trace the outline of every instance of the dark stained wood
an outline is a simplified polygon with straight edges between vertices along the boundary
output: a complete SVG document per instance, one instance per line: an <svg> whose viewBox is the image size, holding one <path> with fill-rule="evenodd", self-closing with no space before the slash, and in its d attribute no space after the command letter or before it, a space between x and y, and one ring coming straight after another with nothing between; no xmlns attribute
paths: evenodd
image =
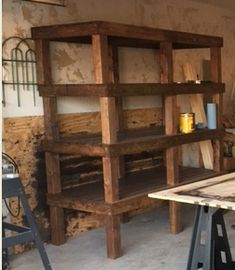
<svg viewBox="0 0 235 270"><path fill-rule="evenodd" d="M69 154L73 155L77 154L91 156L105 156L105 151L104 147L102 147L101 143L100 145L90 144L82 144L79 139L75 141L66 140L54 141L45 141L42 145L42 149L48 152L64 154Z"/></svg>
<svg viewBox="0 0 235 270"><path fill-rule="evenodd" d="M211 79L213 82L220 83L222 80L222 72L221 67L222 69L221 62L221 49L219 48L212 48L210 49L211 59ZM213 141L214 157L214 169L215 171L219 171L223 170L223 138L219 138ZM217 93L212 95L212 102L216 103L217 105L217 126L218 128L222 128L223 101L223 97L222 93Z"/></svg>
<svg viewBox="0 0 235 270"><path fill-rule="evenodd" d="M92 42L93 58L96 82L97 84L106 83L110 82L109 64L109 60L108 41L107 36L103 35L92 35ZM102 143L110 145L109 144L117 142L117 133L118 127L116 101L114 97L101 97L100 100L101 120L102 138ZM105 202L109 203L116 201L119 197L119 193L118 178L120 174L119 159L118 157L103 157L103 166L104 184ZM120 216L111 216L107 217L106 224L106 232L107 254L108 258L119 258L122 254L121 247L120 224Z"/></svg>
<svg viewBox="0 0 235 270"><path fill-rule="evenodd" d="M61 25L52 25L48 26L36 27L31 28L31 32L33 40L34 39L58 40L69 38L88 36L90 36L94 34L98 34L97 28L98 26L98 22L86 22L84 23L65 24Z"/></svg>
<svg viewBox="0 0 235 270"><path fill-rule="evenodd" d="M49 42L40 40L37 40L35 44L36 48L37 79L39 83L46 84L50 84L52 80L50 58L50 49ZM56 97L43 97L44 119L45 131L45 135L46 139L51 140L55 140L59 138L59 134L57 114L57 108ZM59 163L59 155L54 153L46 153L45 156L46 163L47 183L47 187L48 193L54 194L61 192L60 166ZM54 207L54 206L50 208L51 237L51 239L53 244L58 245L62 244L66 241L65 234L64 214L62 208Z"/></svg>
<svg viewBox="0 0 235 270"><path fill-rule="evenodd" d="M225 88L220 79L221 70L220 55L220 48L223 44L223 38L174 31L134 26L122 24L97 21L93 22L32 28L32 35L36 42L37 51L39 55L38 72L40 94L43 96L44 104L46 135L46 140L43 146L47 156L49 187L48 201L54 222L52 227L60 238L58 231L62 232L63 224L62 220L63 214L62 208L67 208L106 215L107 252L109 258L121 257L120 214L148 204L150 200L146 198L148 193L167 185L174 186L184 179L196 180L201 177L211 177L215 172L199 169L184 169L179 171L178 152L177 145L211 139L215 139L215 168L217 172L221 171L220 161L221 149L220 139L223 135L223 130L203 130L187 134L177 134L178 116L176 94L211 93L213 97L213 101L218 104L219 112L218 119L221 120L222 109L221 105L222 101L221 95ZM52 85L50 68L49 41L92 43L92 47L96 85ZM86 135L82 137L59 138L56 102L56 96L98 96L100 101L102 136L96 135L92 136ZM160 50L160 72L161 84L119 84L118 63L118 46L153 48ZM165 97L164 104L164 117L165 131L160 130L126 132L122 120L122 96L131 96L134 95L161 95ZM216 83L200 84L173 84L173 49L190 48L205 48L211 48L212 80ZM97 174L97 179L87 184L80 183L79 187L75 187L62 190L60 181L58 153L102 157L103 171L103 179L101 179L101 173ZM166 168L156 168L123 175L119 160L122 155L137 154L145 151L150 152L166 149ZM180 206L176 203L170 203L170 226L173 233L179 232L181 228L180 219Z"/></svg>
<svg viewBox="0 0 235 270"><path fill-rule="evenodd" d="M112 81L116 84L120 84L119 75L119 53L118 46L114 46L112 45L110 46L111 52L111 58L112 68L111 68L113 77ZM124 128L124 123L123 104L123 97L118 95L115 99L117 114L116 113L117 121L117 130L121 132ZM124 158L123 156L119 156L119 167L118 165L119 171L119 177L123 177L125 173L125 165ZM125 223L129 221L129 214L124 212L120 218L122 223Z"/></svg>
<svg viewBox="0 0 235 270"><path fill-rule="evenodd" d="M69 154L78 154L92 156L102 156L111 157L130 154L133 154L145 151L149 152L163 150L170 147L178 146L184 144L223 137L224 133L224 129L210 130L207 129L185 134L163 135L162 129L151 129L150 128L151 132L142 134L134 131L133 134L129 131L125 136L121 135L121 140L117 143L110 145L101 143L101 137L95 136L92 138L77 137L76 139L72 138L64 138L57 141L44 141L43 148L46 151L54 153Z"/></svg>
<svg viewBox="0 0 235 270"><path fill-rule="evenodd" d="M175 95L188 94L203 93L201 94L210 93L208 94L223 93L225 90L225 85L221 83L209 83L195 84L183 83L179 84L175 83L141 83L133 84L129 83L123 84L124 83L115 83L111 84L81 84L73 85L75 84L45 85L39 85L39 91L40 95L45 97L66 96L86 96L109 97L119 97L117 102L121 103L121 96L129 96L162 95L166 96L169 95Z"/></svg>
<svg viewBox="0 0 235 270"><path fill-rule="evenodd" d="M172 43L168 42L161 42L160 45L160 75L161 83L173 83L173 58ZM177 97L173 95L165 96L164 103L164 113L165 117L164 119L165 127L165 131L166 135L174 136L177 132L178 117L177 116ZM167 183L172 186L178 183L179 179L179 168L178 151L177 147L170 147L166 149L165 155L167 171ZM174 202L170 202L170 211L169 209L170 216L170 231L175 234L181 231L182 229L180 211L180 204Z"/></svg>
<svg viewBox="0 0 235 270"><path fill-rule="evenodd" d="M111 65L110 70L111 76L111 80L114 84L118 86L119 84L119 60L118 47L116 46L110 46L110 59ZM123 103L122 96L117 96L115 99L115 103L117 114L116 112L116 117L117 131L119 132L123 130L124 128L124 120L123 107ZM123 157L120 156L119 159L119 166L118 164L119 172L119 177L124 175L125 171L125 166Z"/></svg>
<svg viewBox="0 0 235 270"><path fill-rule="evenodd" d="M112 203L106 203L105 201L102 181L85 185L75 188L65 190L61 193L55 194L47 194L47 200L50 205L71 209L91 212L108 215L115 215L127 212L128 211L136 209L139 205L148 203L147 194L162 189L166 187L166 167L159 167L157 168L136 171L124 177L120 182L120 199ZM180 167L180 171L179 182L181 183L197 181L221 174L213 171L200 168L192 168Z"/></svg>
<svg viewBox="0 0 235 270"><path fill-rule="evenodd" d="M106 236L108 241L107 242L107 253L109 258L114 259L118 258L118 257L122 256L121 243L120 224L120 215L115 215L117 216L112 215L108 215L107 217L106 215Z"/></svg>
<svg viewBox="0 0 235 270"><path fill-rule="evenodd" d="M115 155L134 154L143 151L157 151L166 149L170 147L174 148L177 146L184 144L201 141L214 138L222 137L225 131L222 130L202 130L191 133L187 134L166 135L160 136L151 136L143 138L127 140L115 145L110 145L108 153L108 148L106 153L112 156ZM171 156L167 162L172 162ZM177 157L176 153L175 154Z"/></svg>
<svg viewBox="0 0 235 270"><path fill-rule="evenodd" d="M157 45L161 42L165 41L173 43L173 48L200 48L213 46L214 47L223 47L223 39L220 37L216 37L204 35L194 34L183 32L158 29L147 27L130 25L110 22L94 21L95 22L78 23L63 25L57 25L38 27L32 28L32 35L33 39L61 40L69 42L88 42L91 40L83 38L96 34L100 34L112 37L113 44L117 46L134 46L139 47L137 42L141 42L141 47L149 46L153 46L153 42Z"/></svg>

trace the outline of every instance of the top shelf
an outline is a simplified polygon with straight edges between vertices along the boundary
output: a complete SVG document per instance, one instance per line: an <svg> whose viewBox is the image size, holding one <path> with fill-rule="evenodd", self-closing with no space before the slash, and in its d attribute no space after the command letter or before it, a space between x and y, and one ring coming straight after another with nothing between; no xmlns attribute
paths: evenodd
<svg viewBox="0 0 235 270"><path fill-rule="evenodd" d="M223 47L223 38L214 36L195 34L184 32L175 31L159 29L149 27L139 26L100 21L91 21L93 22L88 22L68 24L37 27L32 28L32 38L53 41L71 42L88 44L92 42L92 35L103 35L108 36L109 45L110 44L117 46L130 47L153 48L158 49L161 42L171 42L173 45L173 49L202 48Z"/></svg>
<svg viewBox="0 0 235 270"><path fill-rule="evenodd" d="M210 82L206 83L197 84L193 83L169 83L165 84L157 83L139 83L133 84L129 83L115 84L63 84L43 85L39 85L39 94L44 97L48 96L90 96L107 97L126 96L149 95L169 95L192 94L206 94L223 93L225 90L225 85L222 83L215 83Z"/></svg>

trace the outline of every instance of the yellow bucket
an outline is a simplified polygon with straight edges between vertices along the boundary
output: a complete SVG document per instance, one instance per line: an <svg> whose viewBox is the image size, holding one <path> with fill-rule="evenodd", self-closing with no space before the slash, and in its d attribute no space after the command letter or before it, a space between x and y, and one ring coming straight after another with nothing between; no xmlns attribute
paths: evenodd
<svg viewBox="0 0 235 270"><path fill-rule="evenodd" d="M195 114L193 113L180 113L179 129L181 133L190 133L194 131L195 129Z"/></svg>

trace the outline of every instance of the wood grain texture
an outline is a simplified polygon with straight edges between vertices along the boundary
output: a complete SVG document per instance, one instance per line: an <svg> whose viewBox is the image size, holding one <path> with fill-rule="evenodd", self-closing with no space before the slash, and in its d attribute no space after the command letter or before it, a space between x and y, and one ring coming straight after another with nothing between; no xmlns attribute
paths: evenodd
<svg viewBox="0 0 235 270"><path fill-rule="evenodd" d="M37 78L39 83L50 84L52 83L51 65L50 52L50 46L48 41L36 40L36 56ZM55 140L59 138L59 132L57 112L57 101L56 97L43 97L44 121L45 135L46 139L51 139ZM46 162L47 174L47 191L52 194L61 192L61 181L60 174L59 155L51 153L46 153L45 158ZM65 228L63 210L62 208L50 207L51 240L53 244L58 245L65 243Z"/></svg>
<svg viewBox="0 0 235 270"><path fill-rule="evenodd" d="M172 43L168 42L160 42L160 75L161 83L173 83L173 47ZM177 116L177 97L173 95L165 96L164 103L164 111L165 121L164 119L165 127L165 135L172 135L177 133L177 125L178 121ZM166 149L165 153L165 157L167 170L167 184L174 185L178 183L179 179L179 159L178 161L179 156L177 147L171 147ZM174 202L170 202L170 208L169 212L170 216L170 229L171 233L176 233L182 230L180 214L180 205Z"/></svg>
<svg viewBox="0 0 235 270"><path fill-rule="evenodd" d="M235 210L235 173L226 174L221 176L213 177L206 180L200 181L193 183L184 185L174 188L172 188L161 191L155 193L149 194L150 197L160 199L171 200L181 202L219 208L227 209L231 210Z"/></svg>
<svg viewBox="0 0 235 270"><path fill-rule="evenodd" d="M117 46L109 46L110 54L110 74L111 78L110 79L114 84L119 85L120 82L119 77L119 51ZM123 101L123 96L119 96L115 98L115 105L117 113L116 115L117 131L122 131L124 128L124 120ZM119 156L118 173L119 178L125 174L125 165L124 158L123 156Z"/></svg>
<svg viewBox="0 0 235 270"><path fill-rule="evenodd" d="M159 166L154 168L140 170L130 173L120 180L120 199L114 202L107 203L105 200L102 182L89 183L81 186L69 188L58 194L48 194L47 198L49 205L54 206L77 210L86 211L92 213L107 215L117 215L135 209L139 206L146 204L151 201L147 199L147 194L159 190L166 188L166 168L163 166ZM203 179L211 177L216 175L216 173L212 171L199 168L194 168L180 167L179 174L180 172L179 181L180 183L197 181ZM142 181L144 177L146 181Z"/></svg>
<svg viewBox="0 0 235 270"><path fill-rule="evenodd" d="M195 123L205 123L207 126L207 120L206 113L204 107L203 95L201 94L194 94L196 95L191 95L189 96L190 104L192 110L195 114ZM213 149L212 143L209 139L208 141L199 142L200 150L203 163L206 169L213 169L213 160L214 162ZM185 81L194 81L198 80L197 75L197 73L194 67L191 63L185 63L183 66ZM199 88L202 84L198 84Z"/></svg>
<svg viewBox="0 0 235 270"><path fill-rule="evenodd" d="M193 48L208 47L212 46L217 47L222 47L223 43L223 39L221 37L217 37L174 31L153 28L149 27L130 25L110 22L98 21L91 22L68 24L37 27L32 27L32 35L33 39L64 40L68 42L81 42L90 43L91 39L83 38L91 35L100 34L111 36L110 43L119 46L144 47L154 46L157 47L161 41L168 41L173 43L174 48Z"/></svg>
<svg viewBox="0 0 235 270"><path fill-rule="evenodd" d="M117 117L118 113L116 105L116 99L113 97L101 97L100 100L101 122L102 138L102 143L109 145L109 144L117 142L117 133L119 126ZM103 35L93 35L92 40L93 60L95 72L95 78L97 84L102 83L107 83L111 81L109 70L109 60L108 41L107 36ZM119 157L103 157L103 173L104 185L105 201L108 203L118 200L119 196L119 185L118 181L120 174L120 162ZM121 246L120 223L120 217L112 215L106 218L106 232L107 254L108 257L114 259L119 257L122 255Z"/></svg>
<svg viewBox="0 0 235 270"><path fill-rule="evenodd" d="M28 201L33 212L36 220L39 227L42 238L48 241L50 237L50 230L49 215L46 204L46 176L44 156L39 150L41 143L45 138L44 121L43 116L29 116L27 117L4 118L3 139L5 151L16 160L19 168L21 180L24 186ZM84 134L89 133L94 133L101 131L100 114L97 112L86 113L58 115L60 137L64 137L74 133L80 133ZM84 232L104 225L104 217L94 213L92 214L81 212L66 213L66 236L78 235ZM151 108L147 109L124 110L124 120L125 128L129 128L134 129L142 127L158 126L162 124L162 112L161 108ZM133 170L138 170L154 165L151 158L142 161L140 156L140 161L130 160L127 165L128 171ZM141 208L129 214L133 215L144 212L148 209L159 206L155 201L150 204L140 204ZM19 218L12 218L13 224L26 225L23 211L21 211ZM11 207L15 212L17 209L17 199L11 200ZM21 246L17 246L15 252L23 252L27 247ZM63 185L71 185L67 182Z"/></svg>
<svg viewBox="0 0 235 270"><path fill-rule="evenodd" d="M113 144L102 144L101 139L101 135L95 134L92 136L76 136L64 138L58 141L44 141L42 144L42 149L47 152L65 154L75 154L91 156L112 157L118 157L123 155L134 154L145 152L159 151L164 150L170 147L174 147L185 144L196 142L202 142L212 139L223 137L224 133L223 129L211 130L201 130L186 134L164 135L163 128L150 128L148 132L141 129L122 133L118 142Z"/></svg>
<svg viewBox="0 0 235 270"><path fill-rule="evenodd" d="M158 83L121 83L119 84L115 83L109 84L69 84L39 85L39 91L40 95L45 97L64 96L85 96L108 97L118 97L119 103L121 100L121 96L135 96L142 95L140 96L151 95L165 95L163 96L172 95L194 94L197 93L210 93L208 94L223 93L225 90L225 85L222 83L209 83L199 84L179 83L181 84L173 83L168 83L164 84Z"/></svg>
<svg viewBox="0 0 235 270"><path fill-rule="evenodd" d="M197 94L195 95L190 95L190 103L192 110L195 114L195 122L198 123L203 123L207 124L207 119L204 107L203 97L201 94ZM209 141L203 141L199 142L201 154L204 166L207 169L213 169L214 167L214 162L213 148L211 140L207 140Z"/></svg>

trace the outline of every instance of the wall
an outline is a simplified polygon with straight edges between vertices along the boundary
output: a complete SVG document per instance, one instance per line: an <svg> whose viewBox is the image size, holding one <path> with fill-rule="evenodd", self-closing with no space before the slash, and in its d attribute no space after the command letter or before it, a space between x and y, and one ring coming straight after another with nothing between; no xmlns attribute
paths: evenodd
<svg viewBox="0 0 235 270"><path fill-rule="evenodd" d="M231 99L232 84L235 77L235 64L233 56L235 55L235 13L232 9L209 5L188 0L98 0L67 0L66 7L51 6L26 2L18 0L3 0L3 41L10 36L30 37L30 27L53 24L79 22L93 20L103 20L154 27L205 34L224 36L224 47L222 51L223 69L223 80L226 84L226 91L224 101L225 113L231 115L235 120L235 101ZM6 90L6 105L3 109L4 125L4 139L6 151L16 159L21 169L21 174L31 206L38 220L46 238L48 233L48 216L43 195L45 184L44 166L42 154L37 150L44 135L42 116L42 100L37 94L35 107L32 100L32 92L21 90L22 105L18 107L15 91L9 86ZM59 45L54 43L52 56L54 81L59 83L65 81L71 83L94 83L94 76L92 66L92 58L90 46L67 44ZM151 50L121 48L120 53L120 78L122 82L159 82L158 54ZM81 120L80 132L85 119L98 116L96 112L99 108L98 99L78 98L80 99L68 98L65 102L59 99L58 106L59 113L79 113L74 115ZM136 109L139 113L139 120L131 122L135 126L151 125L159 122L159 112L152 111L150 119L142 119L143 111L138 109L144 107L151 109L161 107L161 100L157 97L131 97L124 100L124 109ZM202 59L210 59L207 49L194 52L182 51L175 53L175 81L184 81L182 66L184 62L192 62L198 73L202 78ZM103 222L97 217L85 216L79 213L78 217L68 217L67 235L73 235L94 227L100 226ZM196 166L198 162L195 157L187 161ZM3 56L9 54L10 46L3 51ZM23 222L22 214L16 222ZM72 129L68 125L64 131ZM91 126L91 130L98 128Z"/></svg>
<svg viewBox="0 0 235 270"><path fill-rule="evenodd" d="M104 20L169 29L221 36L224 36L224 47L222 51L223 67L223 80L226 84L226 91L224 100L225 106L225 113L235 117L234 108L235 100L231 101L231 96L232 84L235 79L235 64L232 56L235 55L235 20L234 9L219 7L188 0L168 0L164 1L158 0L120 0L118 3L114 0L91 0L83 1L67 0L67 7L62 7L31 3L18 0L10 0L8 1L3 1L3 40L10 36L17 35L23 37L30 37L30 27L41 25L77 22L93 20ZM55 69L55 80L59 82L66 78L70 82L90 82L95 81L91 67L92 62L91 53L89 46L77 46L71 45L57 46L54 47L53 61ZM121 81L140 82L154 82L159 81L157 61L153 59L154 52L150 50L134 50L122 49L120 53L121 77ZM22 107L17 107L16 100L16 93L9 89L7 98L7 106L2 110L5 117L32 115L42 114L42 106L41 99L37 97L37 106L33 106L32 97L27 91L21 91L23 103ZM66 102L59 102L59 112L95 111L99 109L98 100L83 98L78 103L73 99L68 98ZM209 58L209 54L204 51L198 58L198 53L192 56L187 52L180 52L176 54L177 66L175 74L175 81L183 81L182 64L186 61L193 62L198 74L202 75L201 61L195 61L196 57L200 60ZM161 105L159 99L150 97L142 98L137 97L125 99L125 108L152 107ZM67 53L69 46L70 54ZM7 53L7 49L3 54Z"/></svg>

